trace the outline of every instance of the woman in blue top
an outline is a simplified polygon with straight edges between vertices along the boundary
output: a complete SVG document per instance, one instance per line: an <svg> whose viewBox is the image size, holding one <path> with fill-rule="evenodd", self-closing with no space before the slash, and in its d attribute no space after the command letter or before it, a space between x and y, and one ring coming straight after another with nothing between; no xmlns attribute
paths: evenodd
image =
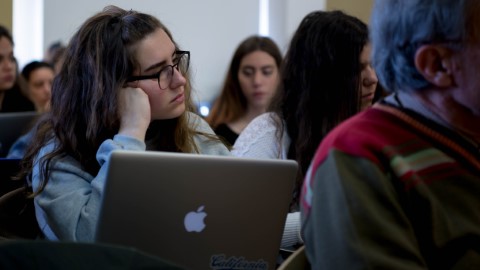
<svg viewBox="0 0 480 270"><path fill-rule="evenodd" d="M194 113L191 97L191 90L187 76L190 55L188 51L181 51L168 30L159 20L150 15L109 6L99 13L88 19L73 36L66 50L64 63L54 83L52 91L51 110L40 122L34 139L24 159L24 175L31 174L33 187L36 215L40 228L47 239L82 241L93 241L110 153L118 149L143 151L150 150L221 155L229 155L228 149L218 139L206 122Z"/></svg>

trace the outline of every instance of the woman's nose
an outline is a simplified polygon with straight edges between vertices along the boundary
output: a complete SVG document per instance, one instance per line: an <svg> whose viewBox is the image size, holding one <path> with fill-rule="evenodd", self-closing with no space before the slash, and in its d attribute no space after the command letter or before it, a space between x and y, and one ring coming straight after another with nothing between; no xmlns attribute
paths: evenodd
<svg viewBox="0 0 480 270"><path fill-rule="evenodd" d="M174 68L173 70L174 72L170 82L170 87L171 89L175 89L186 84L186 78L178 69Z"/></svg>
<svg viewBox="0 0 480 270"><path fill-rule="evenodd" d="M16 66L15 67L15 62L13 61L8 60L10 59L3 59L3 61L0 61L0 67L2 70L9 71L14 70Z"/></svg>
<svg viewBox="0 0 480 270"><path fill-rule="evenodd" d="M263 75L262 72L257 70L253 75L253 83L256 85L262 84L261 83L263 79Z"/></svg>
<svg viewBox="0 0 480 270"><path fill-rule="evenodd" d="M378 83L378 79L375 70L370 66L368 66L366 72L367 73L363 81L364 85L369 86L373 84L377 84Z"/></svg>

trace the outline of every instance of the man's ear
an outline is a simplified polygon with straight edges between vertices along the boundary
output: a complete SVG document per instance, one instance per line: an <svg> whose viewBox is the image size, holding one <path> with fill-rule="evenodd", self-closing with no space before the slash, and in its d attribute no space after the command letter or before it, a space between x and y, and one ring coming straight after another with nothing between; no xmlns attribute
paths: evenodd
<svg viewBox="0 0 480 270"><path fill-rule="evenodd" d="M415 65L417 69L423 76L427 81L434 85L438 87L448 87L454 85L454 78L452 75L452 69L453 69L451 56L451 52L449 49L439 45L423 45L417 49L415 56Z"/></svg>

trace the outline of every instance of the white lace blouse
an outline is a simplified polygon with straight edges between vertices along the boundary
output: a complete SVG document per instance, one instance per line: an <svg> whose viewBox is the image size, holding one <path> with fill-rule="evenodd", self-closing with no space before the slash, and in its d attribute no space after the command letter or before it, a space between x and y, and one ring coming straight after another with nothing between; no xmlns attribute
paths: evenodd
<svg viewBox="0 0 480 270"><path fill-rule="evenodd" d="M290 143L290 139L285 129L284 129L280 139L277 133L277 127L275 124L275 119L279 117L273 113L264 113L250 122L247 127L243 130L233 146L232 153L234 156L254 158L265 159L287 159L287 153ZM281 248L287 249L298 244L302 244L300 216L299 212L288 213L282 239Z"/></svg>
<svg viewBox="0 0 480 270"><path fill-rule="evenodd" d="M290 139L284 128L281 138L278 138L277 129L274 118L279 118L273 113L265 113L260 115L250 122L247 127L243 130L233 146L232 153L234 156L266 159L287 159L287 155L288 147L290 143Z"/></svg>

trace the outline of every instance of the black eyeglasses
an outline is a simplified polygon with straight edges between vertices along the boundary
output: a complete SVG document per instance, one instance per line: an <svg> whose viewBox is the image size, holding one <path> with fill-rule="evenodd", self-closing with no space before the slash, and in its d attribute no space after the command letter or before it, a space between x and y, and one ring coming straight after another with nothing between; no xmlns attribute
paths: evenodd
<svg viewBox="0 0 480 270"><path fill-rule="evenodd" d="M175 51L175 59L173 59L174 65L167 65L163 67L160 71L156 73L151 75L137 76L132 76L126 80L129 82L136 81L138 80L153 79L157 78L159 87L163 90L169 87L174 71L174 67L184 76L187 72L189 67L190 51Z"/></svg>

